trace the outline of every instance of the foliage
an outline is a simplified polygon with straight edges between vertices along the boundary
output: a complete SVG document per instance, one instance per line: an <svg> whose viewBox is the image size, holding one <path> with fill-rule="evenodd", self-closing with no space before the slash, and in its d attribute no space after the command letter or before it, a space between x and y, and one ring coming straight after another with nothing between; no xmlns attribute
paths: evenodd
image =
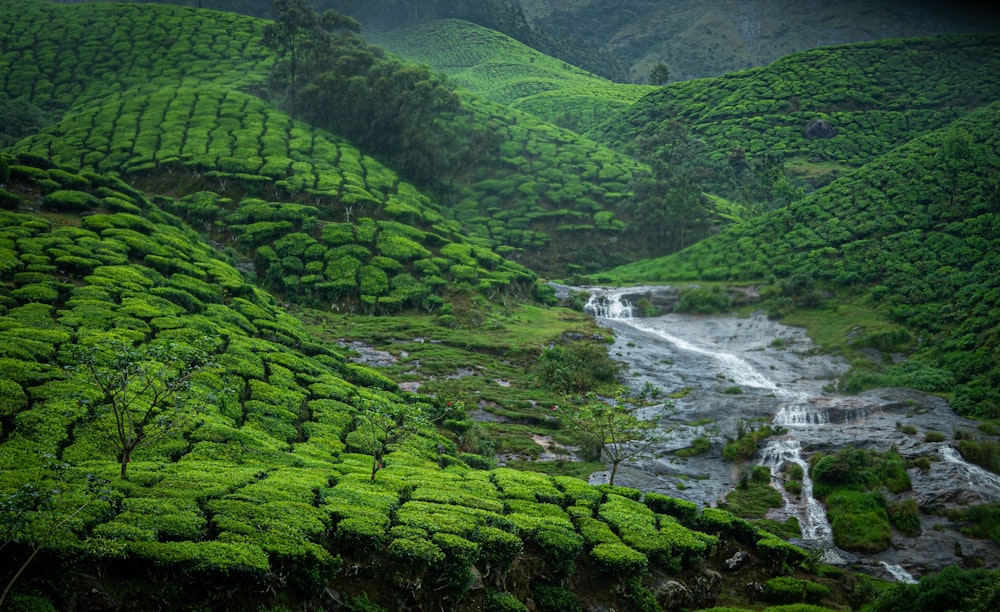
<svg viewBox="0 0 1000 612"><path fill-rule="evenodd" d="M537 374L540 383L560 393L571 394L593 392L599 390L602 386L617 382L623 366L609 357L605 345L594 341L572 341L567 343L554 345L542 351L538 359Z"/></svg>
<svg viewBox="0 0 1000 612"><path fill-rule="evenodd" d="M619 388L614 398L606 401L590 394L586 403L578 406L561 406L559 413L589 447L596 449L602 459L610 462L609 485L613 487L618 468L622 462L649 457L654 449L659 447L669 434L656 420L639 418L638 413L644 406L638 398L630 397L627 388Z"/></svg>
<svg viewBox="0 0 1000 612"><path fill-rule="evenodd" d="M415 434L428 424L419 407L407 404L385 404L378 400L355 400L360 404L358 416L356 418L356 431L359 435L359 443L362 450L372 455L372 463L370 480L374 482L377 472L383 468L383 461L387 453L397 445L401 444L409 437Z"/></svg>
<svg viewBox="0 0 1000 612"><path fill-rule="evenodd" d="M764 583L762 596L767 600L777 603L809 602L816 603L824 597L830 594L830 589L823 585L807 580L789 577L774 577Z"/></svg>
<svg viewBox="0 0 1000 612"><path fill-rule="evenodd" d="M783 434L781 426L773 426L769 424L762 425L755 429L752 424L741 421L738 425L735 438L729 438L723 448L723 458L732 461L746 461L751 459L756 455L761 441L770 436Z"/></svg>
<svg viewBox="0 0 1000 612"><path fill-rule="evenodd" d="M928 130L888 154L814 192L800 202L726 230L669 259L649 260L607 274L617 282L665 282L669 280L778 280L790 294L773 299L772 309L784 316L796 307L821 308L824 295L848 294L865 295L878 317L878 327L862 331L860 346L867 341L881 349L914 351L905 362L880 367L874 364L857 367L844 384L854 392L876 386L905 386L951 394L951 403L961 415L989 416L996 399L989 382L993 368L986 356L996 342L989 333L989 296L994 294L995 279L984 272L995 239L990 203L993 176L1000 162L993 152L996 138L995 107L983 105L960 117L939 118ZM966 151L955 161L961 169L956 189L963 195L952 202L953 173L939 163L941 151ZM916 347L907 343L907 338L923 338ZM947 143L965 141L962 147L946 147ZM882 212L874 218L867 212L875 208Z"/></svg>
<svg viewBox="0 0 1000 612"><path fill-rule="evenodd" d="M96 392L96 405L110 411L109 436L114 442L121 468L120 475L122 479L127 478L127 468L135 452L182 428L192 417L189 406L191 378L209 362L212 348L204 338L194 345L168 344L147 344L136 347L124 341L114 341L106 345L73 345L70 359L76 371Z"/></svg>
<svg viewBox="0 0 1000 612"><path fill-rule="evenodd" d="M996 572L983 569L962 569L957 566L948 566L937 573L925 575L916 585L899 584L893 585L879 596L872 606L872 610L879 612L899 612L916 609L935 609L939 610L958 609L984 609L991 597L995 598L995 590ZM990 592L990 597L980 598L986 592Z"/></svg>

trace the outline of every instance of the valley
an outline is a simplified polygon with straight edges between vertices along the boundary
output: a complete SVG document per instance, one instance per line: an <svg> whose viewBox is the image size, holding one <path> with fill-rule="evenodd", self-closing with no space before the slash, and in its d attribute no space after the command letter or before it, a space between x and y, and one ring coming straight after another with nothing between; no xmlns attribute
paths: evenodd
<svg viewBox="0 0 1000 612"><path fill-rule="evenodd" d="M463 2L83 2L0 0L0 549L0 608L15 610L579 610L992 610L1000 595L1000 361L998 259L1000 251L1000 39L992 29L873 30L788 51L763 12L728 27L731 2L679 38L723 43L734 26L744 41L774 40L774 57L712 52L719 75L694 78L676 64L664 85L597 76L589 67L617 68L613 45L662 34L668 22L632 37L646 2L624 1L601 23L579 22L578 33L613 41L601 49L552 28L595 11L597 3ZM330 6L350 5L400 29L371 28Z"/></svg>

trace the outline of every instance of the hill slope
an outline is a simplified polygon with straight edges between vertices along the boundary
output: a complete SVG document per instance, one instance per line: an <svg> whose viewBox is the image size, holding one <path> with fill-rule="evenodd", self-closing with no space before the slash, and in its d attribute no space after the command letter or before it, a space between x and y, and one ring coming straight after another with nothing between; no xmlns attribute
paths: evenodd
<svg viewBox="0 0 1000 612"><path fill-rule="evenodd" d="M10 62L0 72L11 98L49 110L57 120L44 133L17 146L65 164L151 176L158 190L185 196L202 189L230 189L232 195L320 204L323 220L390 219L455 241L458 232L470 236L475 246L519 257L543 274L565 275L571 250L576 264L590 271L629 261L629 251L571 248L582 243L615 240L627 220L627 187L639 164L575 134L505 107L467 96L465 104L470 114L460 120L491 126L498 140L457 175L441 181L451 190L435 198L427 197L345 140L297 122L244 91L260 87L273 60L259 42L262 22L230 14L162 6L111 7L89 14L86 7L31 2L4 25ZM146 44L145 32L157 32L163 44ZM117 40L114 54L102 50L103 40Z"/></svg>
<svg viewBox="0 0 1000 612"><path fill-rule="evenodd" d="M427 64L437 72L447 75L454 83L492 101L531 113L548 122L583 133L614 111L626 107L655 88L648 86L639 86L614 83L543 54L501 33L467 22L453 19L428 22L407 28L366 34L367 40L409 60Z"/></svg>
<svg viewBox="0 0 1000 612"><path fill-rule="evenodd" d="M908 330L887 346L909 350L932 368L889 368L889 376L854 380L856 386L896 384L937 392L953 392L953 405L962 414L997 418L997 340L993 328L1000 289L994 271L1000 246L996 222L1000 208L997 187L1000 182L998 102L972 112L942 129L919 138L821 189L795 205L733 227L682 252L662 259L638 262L608 274L621 282L692 280L767 281L772 274L786 284L787 298L815 301L815 286L864 295L890 320ZM857 344L878 346L875 330L855 330Z"/></svg>
<svg viewBox="0 0 1000 612"><path fill-rule="evenodd" d="M637 598L669 600L671 590L652 591L654 580L698 584L684 595L687 605L710 606L720 597L723 577L705 567L747 548L760 558L742 573L762 579L798 567L807 553L727 512L656 494L505 468L481 470L470 467L454 441L433 429L431 420L468 421L463 407L410 391L318 339L182 222L118 177L85 171L78 174L41 158L0 156L0 399L0 526L5 548L0 570L11 590L10 609L188 609L193 601L226 609L292 606L313 609L341 605L386 609L452 607L468 610L535 599L569 605L625 606ZM173 358L194 351L206 351L207 364L189 370ZM178 206L171 197L154 196L163 206ZM848 586L829 581L840 599Z"/></svg>
<svg viewBox="0 0 1000 612"><path fill-rule="evenodd" d="M633 147L637 137L662 130L676 122L705 142L708 156L719 162L775 156L820 184L844 171L858 167L928 131L945 126L966 111L1000 99L1000 86L993 75L1000 67L1000 37L971 35L882 41L825 48L790 55L764 67L731 73L723 77L672 84L655 92L593 130L589 136L620 148Z"/></svg>
<svg viewBox="0 0 1000 612"><path fill-rule="evenodd" d="M547 0L519 0L532 25L552 32L569 31L592 47L609 50L629 66L629 79L634 82L644 82L655 64L662 61L668 66L673 82L726 74L733 71L767 64L783 56L817 47L901 37L918 37L944 34L997 32L1000 27L1000 14L990 5L946 2L902 2L890 0L819 3L804 1L777 2L721 0L703 1L673 0L667 3L650 0L627 0L615 3L613 8L598 0L551 1Z"/></svg>

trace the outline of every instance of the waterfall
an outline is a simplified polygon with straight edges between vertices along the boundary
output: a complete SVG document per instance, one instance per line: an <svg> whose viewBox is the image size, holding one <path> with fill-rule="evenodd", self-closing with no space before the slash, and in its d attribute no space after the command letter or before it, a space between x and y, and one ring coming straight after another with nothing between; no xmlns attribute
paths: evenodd
<svg viewBox="0 0 1000 612"><path fill-rule="evenodd" d="M785 436L768 442L761 454L762 462L770 468L773 477L777 477L785 463L793 463L799 465L803 470L801 494L797 501L782 485L781 490L786 510L796 516L799 520L803 539L832 542L832 530L826 516L825 509L813 496L813 484L809 474L809 466L802 456L800 441Z"/></svg>
<svg viewBox="0 0 1000 612"><path fill-rule="evenodd" d="M775 417L775 423L787 427L795 427L817 425L824 425L830 422L828 411L812 411L806 406L799 402L789 402L781 407Z"/></svg>
<svg viewBox="0 0 1000 612"><path fill-rule="evenodd" d="M725 377L741 387L750 387L768 393L781 396L787 400L774 418L776 425L799 427L822 425L830 422L826 410L812 411L808 405L809 394L782 390L775 382L763 374L748 361L733 353L703 345L675 336L658 325L656 319L633 319L633 308L625 296L646 293L651 288L609 289L593 287L587 289L591 294L584 310L593 316L615 321L665 341L680 351L703 356L719 364ZM808 472L808 465L802 456L801 443L790 434L780 438L770 440L761 455L763 464L769 467L773 476L778 476L783 465L790 462L802 466L803 472L801 495L795 496L780 487L786 512L798 518L804 539L832 545L832 531L822 504L813 497L813 484Z"/></svg>
<svg viewBox="0 0 1000 612"><path fill-rule="evenodd" d="M592 292L584 308L585 312L597 318L616 319L631 319L633 315L633 306L625 299L621 293L604 293Z"/></svg>
<svg viewBox="0 0 1000 612"><path fill-rule="evenodd" d="M993 502L1000 501L1000 476L973 464L966 462L955 448L949 445L940 446L939 452L946 461L957 465L964 474L966 478L968 490L977 492L983 496L984 500Z"/></svg>
<svg viewBox="0 0 1000 612"><path fill-rule="evenodd" d="M895 564L890 564L882 560L881 564L893 577L897 582L909 584L916 584L918 581L908 572L900 566Z"/></svg>

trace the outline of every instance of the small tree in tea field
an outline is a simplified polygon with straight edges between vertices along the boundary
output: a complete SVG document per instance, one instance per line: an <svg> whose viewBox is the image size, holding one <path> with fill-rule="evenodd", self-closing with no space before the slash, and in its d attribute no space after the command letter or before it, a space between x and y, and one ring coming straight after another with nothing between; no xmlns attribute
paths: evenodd
<svg viewBox="0 0 1000 612"><path fill-rule="evenodd" d="M74 364L69 367L98 392L97 409L111 414L106 422L111 439L120 460L122 479L127 479L127 469L133 454L138 450L147 447L182 428L196 411L189 406L191 377L210 362L212 353L209 342L204 339L193 345L174 343L153 343L136 346L119 340L97 345L72 344L70 351Z"/></svg>

